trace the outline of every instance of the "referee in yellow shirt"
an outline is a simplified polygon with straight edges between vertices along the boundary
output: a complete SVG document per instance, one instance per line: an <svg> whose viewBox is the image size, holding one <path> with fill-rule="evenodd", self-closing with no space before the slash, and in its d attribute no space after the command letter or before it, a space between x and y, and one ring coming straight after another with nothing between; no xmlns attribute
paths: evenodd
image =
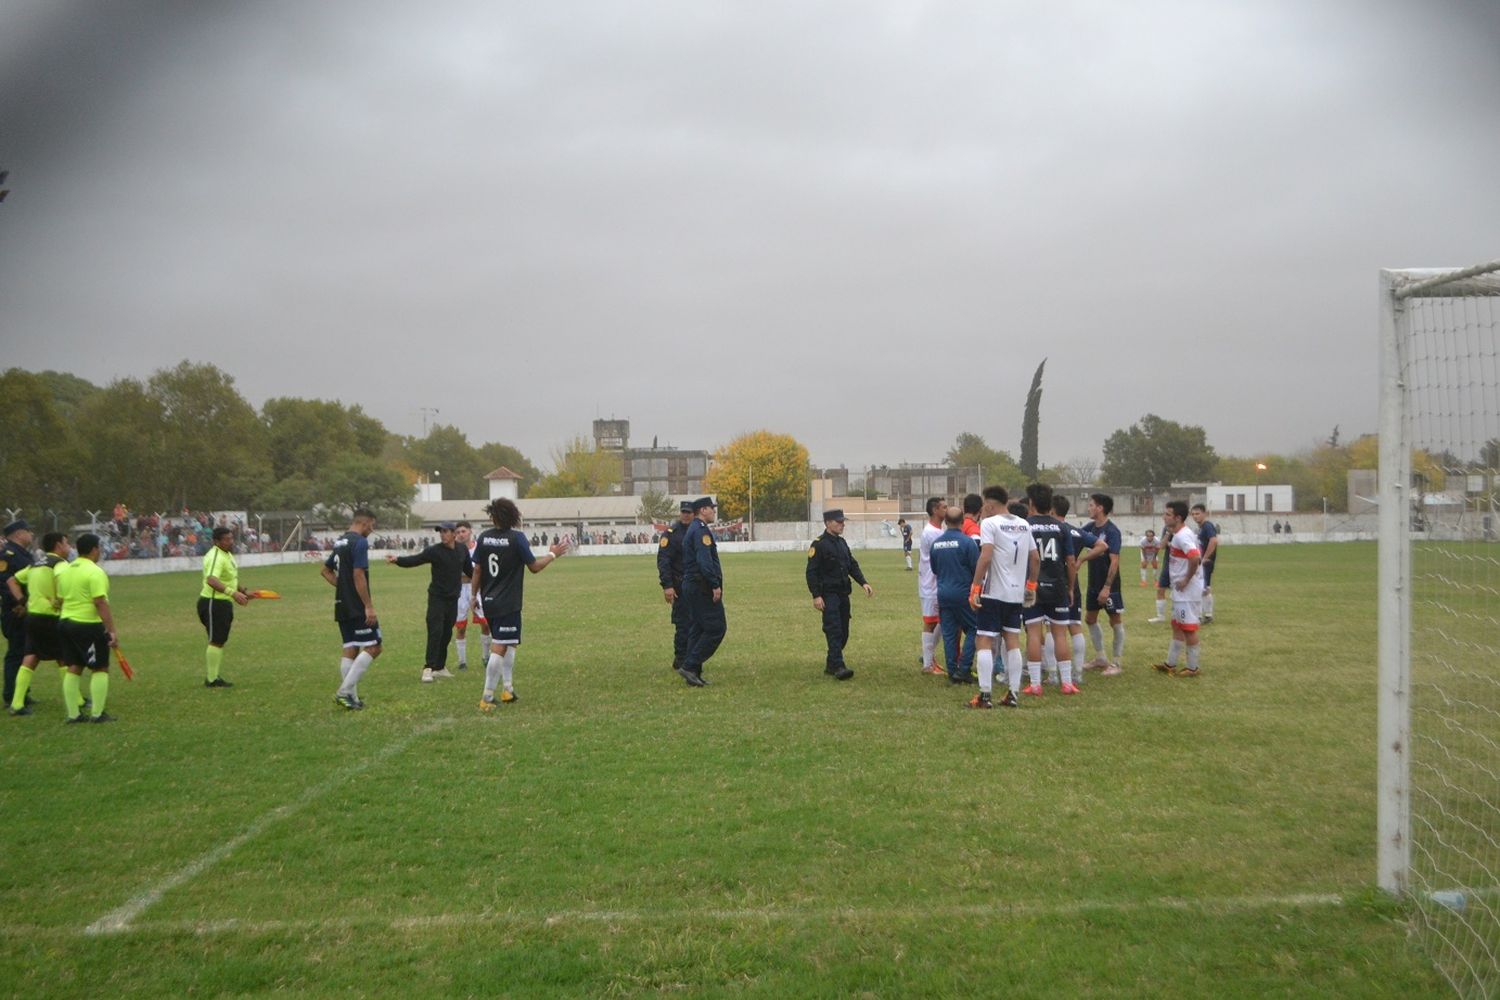
<svg viewBox="0 0 1500 1000"><path fill-rule="evenodd" d="M77 557L65 572L58 573L55 578L58 595L62 600L59 626L62 663L69 670L64 679L64 696L68 723L116 721L104 712L109 688L110 649L117 646L117 634L109 602L109 578L99 565L100 540L97 534L85 533L76 540ZM81 714L82 698L79 679L85 668L90 671L91 717Z"/></svg>
<svg viewBox="0 0 1500 1000"><path fill-rule="evenodd" d="M208 688L226 688L234 686L220 674L224 649L233 621L235 605L246 606L255 595L239 585L237 562L233 553L234 535L232 528L221 526L212 531L212 544L203 560L203 586L197 604L198 617L207 634L206 671L204 686Z"/></svg>

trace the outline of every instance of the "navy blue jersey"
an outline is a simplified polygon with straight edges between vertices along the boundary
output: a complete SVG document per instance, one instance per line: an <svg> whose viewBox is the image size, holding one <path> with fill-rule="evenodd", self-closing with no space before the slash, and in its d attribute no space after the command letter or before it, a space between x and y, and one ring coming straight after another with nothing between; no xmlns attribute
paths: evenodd
<svg viewBox="0 0 1500 1000"><path fill-rule="evenodd" d="M1101 590L1109 572L1109 562L1108 555L1118 556L1121 552L1122 540L1121 533L1112 521L1107 521L1102 525L1087 526L1085 530L1091 531L1097 540L1104 539L1107 545L1107 554L1096 557L1089 561L1089 590L1094 591ZM1119 583L1117 570L1115 585Z"/></svg>
<svg viewBox="0 0 1500 1000"><path fill-rule="evenodd" d="M325 565L336 572L336 583L334 617L336 621L365 622L366 608L356 589L354 581L354 569L365 570L367 591L373 597L368 576L368 541L364 535L352 530L346 532L335 541L333 549L325 561Z"/></svg>
<svg viewBox="0 0 1500 1000"><path fill-rule="evenodd" d="M672 588L680 593L683 583L683 553L682 544L690 525L684 525L679 521L672 524L661 534L657 556L657 566L660 585L663 589Z"/></svg>
<svg viewBox="0 0 1500 1000"><path fill-rule="evenodd" d="M975 540L958 529L949 528L932 542L930 560L937 583L937 595L940 602L950 604L967 603L979 556L979 547Z"/></svg>
<svg viewBox="0 0 1500 1000"><path fill-rule="evenodd" d="M491 527L477 537L473 559L479 578L479 594L483 599L486 616L491 619L499 615L517 614L522 610L525 569L537 560L526 536L518 529L503 530Z"/></svg>
<svg viewBox="0 0 1500 1000"><path fill-rule="evenodd" d="M1038 603L1051 605L1068 603L1069 597L1067 560L1073 554L1070 527L1050 515L1040 514L1027 517L1039 556L1037 599Z"/></svg>
<svg viewBox="0 0 1500 1000"><path fill-rule="evenodd" d="M1204 555L1204 561L1212 563L1217 554L1217 548L1211 556L1208 551L1209 542L1219 534L1217 528L1211 521L1206 520L1198 528L1197 533L1199 548Z"/></svg>
<svg viewBox="0 0 1500 1000"><path fill-rule="evenodd" d="M11 594L8 582L15 574L33 563L32 553L24 546L12 541L0 541L0 605L6 613L11 613L18 603ZM23 597L26 590L23 585Z"/></svg>
<svg viewBox="0 0 1500 1000"><path fill-rule="evenodd" d="M697 585L709 590L722 589L722 576L716 543L711 530L698 518L689 525L683 544L683 584L685 589Z"/></svg>

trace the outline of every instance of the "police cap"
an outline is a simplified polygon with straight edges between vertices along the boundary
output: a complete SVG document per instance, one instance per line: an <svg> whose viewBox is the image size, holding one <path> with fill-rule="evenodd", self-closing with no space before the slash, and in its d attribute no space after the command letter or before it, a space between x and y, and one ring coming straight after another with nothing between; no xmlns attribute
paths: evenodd
<svg viewBox="0 0 1500 1000"><path fill-rule="evenodd" d="M693 502L693 501L684 500L680 502L680 512L694 513L696 509Z"/></svg>
<svg viewBox="0 0 1500 1000"><path fill-rule="evenodd" d="M712 497L704 496L692 502L692 510L696 512L706 507L715 507L717 506Z"/></svg>
<svg viewBox="0 0 1500 1000"><path fill-rule="evenodd" d="M825 510L823 513L823 519L825 522L832 521L843 522L845 519L844 510L837 508Z"/></svg>

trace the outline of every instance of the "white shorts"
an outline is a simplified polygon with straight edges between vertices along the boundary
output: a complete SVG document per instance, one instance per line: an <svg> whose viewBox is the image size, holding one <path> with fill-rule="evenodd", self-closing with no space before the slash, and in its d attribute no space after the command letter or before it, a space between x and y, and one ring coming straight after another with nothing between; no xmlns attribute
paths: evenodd
<svg viewBox="0 0 1500 1000"><path fill-rule="evenodd" d="M457 602L456 624L467 624L472 609L475 621L482 624L486 622L481 602L474 600L471 583L463 583Z"/></svg>
<svg viewBox="0 0 1500 1000"><path fill-rule="evenodd" d="M1187 631L1196 631L1200 624L1201 600L1183 600L1173 595L1172 622Z"/></svg>
<svg viewBox="0 0 1500 1000"><path fill-rule="evenodd" d="M924 623L930 623L939 621L939 614L938 599L936 595L928 596L918 594L921 605L921 612Z"/></svg>

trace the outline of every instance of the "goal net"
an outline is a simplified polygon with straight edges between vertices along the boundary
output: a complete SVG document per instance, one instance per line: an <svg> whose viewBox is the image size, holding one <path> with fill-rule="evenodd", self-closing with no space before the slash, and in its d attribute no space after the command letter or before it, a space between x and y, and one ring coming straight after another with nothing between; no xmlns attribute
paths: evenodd
<svg viewBox="0 0 1500 1000"><path fill-rule="evenodd" d="M1408 899L1417 937L1459 995L1485 997L1500 995L1500 603L1500 279L1500 260L1461 271L1389 270L1381 272L1380 583L1379 830L1378 875L1381 886Z"/></svg>

